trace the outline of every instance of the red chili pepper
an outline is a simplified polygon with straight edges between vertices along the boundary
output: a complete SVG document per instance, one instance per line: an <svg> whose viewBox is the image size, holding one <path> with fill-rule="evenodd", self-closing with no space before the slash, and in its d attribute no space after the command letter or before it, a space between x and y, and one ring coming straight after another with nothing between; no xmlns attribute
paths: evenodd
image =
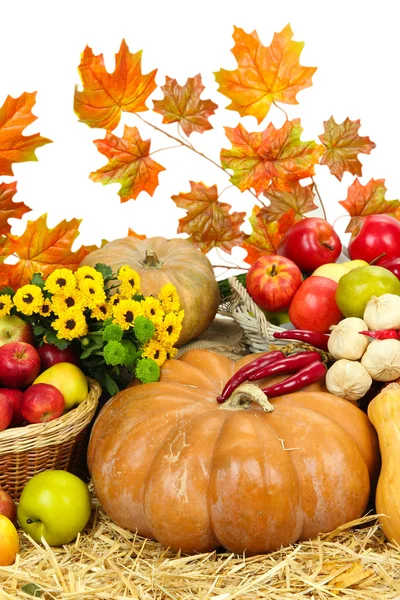
<svg viewBox="0 0 400 600"><path fill-rule="evenodd" d="M386 329L388 330L374 331L364 331L358 332L369 337L380 340L387 339L400 339L400 336L398 331L393 329Z"/></svg>
<svg viewBox="0 0 400 600"><path fill-rule="evenodd" d="M282 351L276 350L262 355L244 366L235 373L228 381L225 385L221 393L217 398L218 403L222 403L226 401L235 389L242 383L248 380L249 375L259 370L259 369L285 357Z"/></svg>
<svg viewBox="0 0 400 600"><path fill-rule="evenodd" d="M305 342L317 348L327 351L328 349L328 345L329 335L327 334L316 332L309 330L298 330L286 330L281 332L277 332L273 334L274 338L278 339L289 340L293 340Z"/></svg>
<svg viewBox="0 0 400 600"><path fill-rule="evenodd" d="M281 382L268 386L261 390L269 397L275 397L283 394L297 391L305 386L318 381L326 374L327 369L324 363L320 361L314 361L301 369L296 373Z"/></svg>
<svg viewBox="0 0 400 600"><path fill-rule="evenodd" d="M317 351L304 351L284 358L259 369L248 376L248 381L259 380L272 375L297 371L301 369L312 362L322 361L322 357Z"/></svg>

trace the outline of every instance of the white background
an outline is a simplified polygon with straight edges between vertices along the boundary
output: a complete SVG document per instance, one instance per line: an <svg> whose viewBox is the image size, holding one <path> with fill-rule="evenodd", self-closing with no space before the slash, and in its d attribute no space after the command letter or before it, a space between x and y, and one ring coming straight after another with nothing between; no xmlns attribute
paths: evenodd
<svg viewBox="0 0 400 600"><path fill-rule="evenodd" d="M167 74L182 84L200 71L206 88L201 97L213 99L220 107L210 120L215 129L202 135L195 133L189 139L195 146L218 162L221 147L229 148L222 126L236 126L240 118L238 113L224 109L230 101L218 92L213 73L221 68L235 69L236 62L231 52L233 24L249 33L255 29L264 45L269 45L274 32L291 23L295 40L305 42L300 64L318 67L311 87L298 94L299 105L283 105L290 118L300 117L304 128L303 140L316 139L323 131L322 122L332 115L338 123L347 118L361 120L360 134L369 136L378 146L370 155L359 155L363 166L362 184L372 178L385 178L388 199L400 198L399 138L399 38L396 2L384 0L375 1L267 0L140 1L110 0L106 1L2 0L1 7L0 55L1 59L0 106L8 94L16 97L25 91L38 91L34 112L39 118L24 132L39 133L55 142L37 150L38 162L15 164L14 171L19 191L13 200L25 202L32 210L22 221L12 220L12 234L22 234L27 219L35 219L46 211L51 228L62 219L83 218L78 243L90 244L125 236L129 227L147 235L176 236L177 220L186 213L174 205L171 195L189 191L189 180L202 181L207 185L217 184L220 191L229 184L228 177L214 166L184 148L159 152L153 157L167 169L158 176L160 184L152 198L143 191L137 199L121 204L118 194L119 184L104 186L89 179L89 174L106 163L107 159L97 151L92 140L104 137L104 131L90 128L79 122L73 111L74 85L79 84L78 67L81 53L88 44L96 55L103 52L108 70L114 69L114 57L124 37L132 53L143 48L142 69L144 73L157 68L156 83L163 85ZM340 183L324 167L316 166L316 179L331 222L345 213L337 201L346 199L346 190L355 178L347 173ZM113 133L121 137L124 123L137 126L143 139L152 138L152 150L170 145L170 141L141 123L135 115L124 113L121 123ZM250 212L255 202L251 194L231 187L221 198L236 209ZM274 107L260 126L252 116L240 120L248 131L264 130L271 120L277 127L283 124L284 114ZM176 134L175 125L161 126L162 116L148 111L144 117ZM334 225L342 238L348 220L342 217ZM236 248L231 259L238 265L246 252ZM152 108L152 99L163 98L158 89L146 103ZM211 254L214 264L222 261ZM10 181L15 178L5 177L0 180Z"/></svg>

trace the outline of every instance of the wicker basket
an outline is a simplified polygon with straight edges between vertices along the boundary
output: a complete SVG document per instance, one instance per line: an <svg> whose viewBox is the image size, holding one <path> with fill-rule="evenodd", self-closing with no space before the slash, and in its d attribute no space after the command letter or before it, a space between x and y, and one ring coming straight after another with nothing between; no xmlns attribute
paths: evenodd
<svg viewBox="0 0 400 600"><path fill-rule="evenodd" d="M14 500L18 500L23 488L30 478L39 472L49 469L62 469L78 474L85 458L89 425L94 416L102 389L96 380L88 378L89 390L87 398L75 408L58 418L46 423L35 424L7 429L0 433L0 487L9 493Z"/></svg>
<svg viewBox="0 0 400 600"><path fill-rule="evenodd" d="M246 289L238 279L232 277L228 280L232 291L232 295L228 301L228 306L225 301L221 311L224 315L229 314L242 328L245 343L249 346L250 352L255 353L269 351L273 349L280 349L292 352L303 349L313 349L320 352L322 351L304 342L295 342L291 340L280 340L273 337L274 332L287 331L284 328L271 324L266 318L264 314L252 299ZM328 359L329 354L324 353Z"/></svg>

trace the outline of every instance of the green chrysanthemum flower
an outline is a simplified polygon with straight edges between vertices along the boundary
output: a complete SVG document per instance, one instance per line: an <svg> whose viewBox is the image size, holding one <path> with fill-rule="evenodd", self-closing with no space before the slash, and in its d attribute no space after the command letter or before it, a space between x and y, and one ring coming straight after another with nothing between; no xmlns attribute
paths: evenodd
<svg viewBox="0 0 400 600"><path fill-rule="evenodd" d="M128 340L125 340L121 342L121 343L125 351L125 359L123 364L128 367L132 366L134 363L138 355L137 350L135 345L132 341Z"/></svg>
<svg viewBox="0 0 400 600"><path fill-rule="evenodd" d="M149 319L145 317L140 315L135 318L134 325L134 332L139 342L143 345L147 343L153 336L155 331L155 326L153 322Z"/></svg>
<svg viewBox="0 0 400 600"><path fill-rule="evenodd" d="M143 383L150 383L158 381L160 376L160 368L154 360L147 358L139 359L136 366L135 373L136 377Z"/></svg>
<svg viewBox="0 0 400 600"><path fill-rule="evenodd" d="M118 341L114 340L110 340L105 346L103 352L104 358L107 364L113 366L117 365L124 364L126 354L123 345Z"/></svg>
<svg viewBox="0 0 400 600"><path fill-rule="evenodd" d="M104 328L102 336L103 340L108 342L109 341L113 340L118 342L122 339L123 333L123 331L121 327L117 324L115 324L111 323Z"/></svg>

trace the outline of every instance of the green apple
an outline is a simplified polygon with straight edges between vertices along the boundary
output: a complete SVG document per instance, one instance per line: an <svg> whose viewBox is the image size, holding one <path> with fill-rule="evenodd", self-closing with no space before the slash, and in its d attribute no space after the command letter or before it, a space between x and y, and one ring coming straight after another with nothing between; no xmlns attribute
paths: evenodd
<svg viewBox="0 0 400 600"><path fill-rule="evenodd" d="M30 479L23 489L18 506L17 517L22 529L40 544L42 536L50 546L58 546L69 543L76 538L77 534L83 530L89 519L91 511L91 501L87 485L80 479L67 471L59 470L48 470L39 473Z"/></svg>
<svg viewBox="0 0 400 600"><path fill-rule="evenodd" d="M378 296L388 293L400 295L400 280L392 273L388 270L382 267L369 265L370 266L359 267L352 270L340 278L336 292L336 302L339 309L345 317L357 317L362 318L364 314L365 306L372 296Z"/></svg>
<svg viewBox="0 0 400 600"><path fill-rule="evenodd" d="M263 310L261 309L264 314L269 322L274 325L278 326L290 322L288 311L284 311L274 312Z"/></svg>
<svg viewBox="0 0 400 600"><path fill-rule="evenodd" d="M88 396L88 384L85 376L81 369L72 363L64 362L60 362L50 367L44 371L34 380L33 384L42 383L50 384L56 387L63 395L65 402L65 410L68 411L74 406L82 402Z"/></svg>

